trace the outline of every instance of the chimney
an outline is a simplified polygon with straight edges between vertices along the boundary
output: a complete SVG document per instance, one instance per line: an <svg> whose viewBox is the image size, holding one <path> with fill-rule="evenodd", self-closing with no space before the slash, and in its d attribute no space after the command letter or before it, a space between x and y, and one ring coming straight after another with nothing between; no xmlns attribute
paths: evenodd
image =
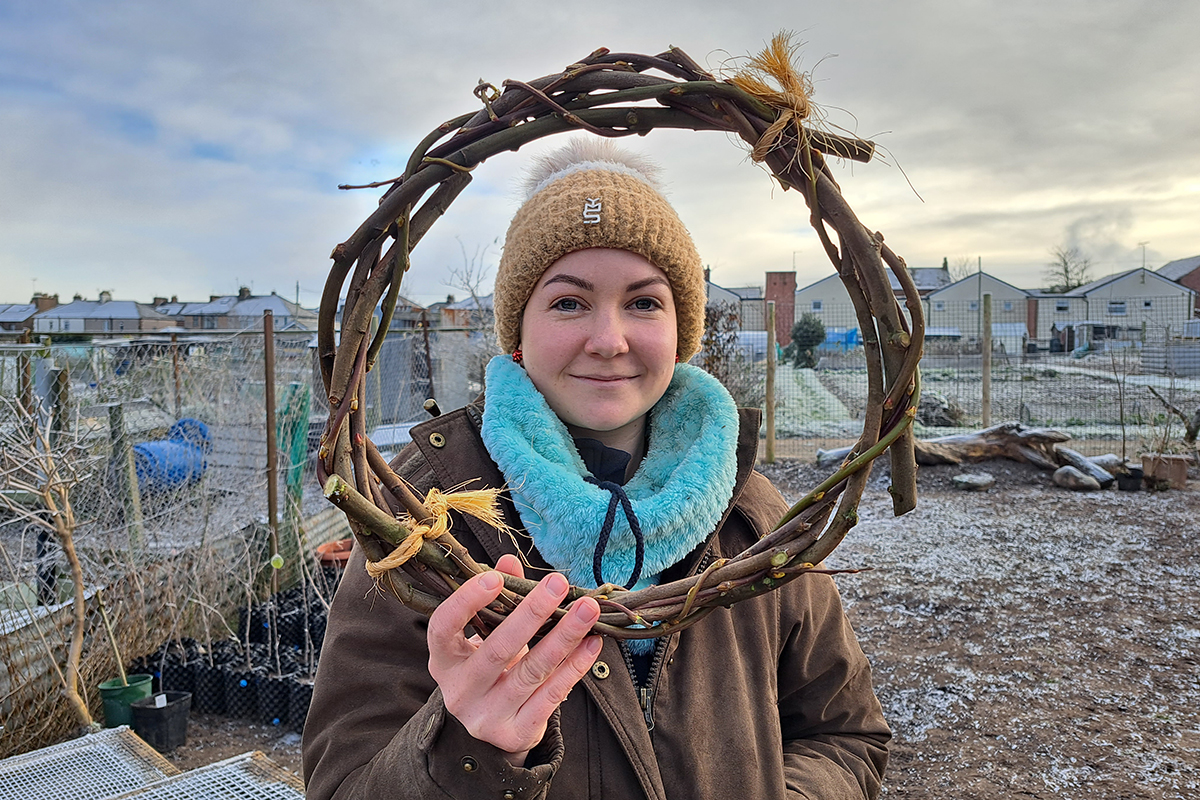
<svg viewBox="0 0 1200 800"><path fill-rule="evenodd" d="M152 302L152 306L156 308L161 306L167 303L167 298L155 296Z"/></svg>
<svg viewBox="0 0 1200 800"><path fill-rule="evenodd" d="M766 272L765 301L774 301L776 310L776 340L779 346L785 346L791 342L790 335L795 319L796 272ZM766 307L764 301L764 320L765 322Z"/></svg>
<svg viewBox="0 0 1200 800"><path fill-rule="evenodd" d="M82 301L83 297L80 293L76 293L73 297L73 301Z"/></svg>
<svg viewBox="0 0 1200 800"><path fill-rule="evenodd" d="M99 292L99 302L103 304L111 302L112 298L111 294L108 290Z"/></svg>
<svg viewBox="0 0 1200 800"><path fill-rule="evenodd" d="M241 286L239 289L237 297L239 301L243 301L249 299L251 296L251 291L249 287Z"/></svg>
<svg viewBox="0 0 1200 800"><path fill-rule="evenodd" d="M57 294L50 296L43 293L36 293L30 302L35 305L37 314L56 307L59 303Z"/></svg>
<svg viewBox="0 0 1200 800"><path fill-rule="evenodd" d="M170 299L171 304L172 303L176 303L178 302L177 298L177 295L172 295Z"/></svg>

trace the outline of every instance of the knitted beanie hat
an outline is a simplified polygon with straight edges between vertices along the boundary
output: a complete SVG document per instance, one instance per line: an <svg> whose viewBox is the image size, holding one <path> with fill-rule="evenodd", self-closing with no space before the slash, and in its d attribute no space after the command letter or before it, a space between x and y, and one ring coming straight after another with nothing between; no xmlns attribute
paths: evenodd
<svg viewBox="0 0 1200 800"><path fill-rule="evenodd" d="M620 150L604 139L579 139L542 158L532 169L527 181L526 199L510 224L497 271L493 301L497 332L502 349L509 353L519 347L521 322L526 304L540 278L553 263L566 254L588 248L617 248L641 255L666 273L676 308L678 338L677 352L681 361L686 361L699 350L703 330L706 295L701 261L689 232L657 187L657 166L645 159Z"/></svg>

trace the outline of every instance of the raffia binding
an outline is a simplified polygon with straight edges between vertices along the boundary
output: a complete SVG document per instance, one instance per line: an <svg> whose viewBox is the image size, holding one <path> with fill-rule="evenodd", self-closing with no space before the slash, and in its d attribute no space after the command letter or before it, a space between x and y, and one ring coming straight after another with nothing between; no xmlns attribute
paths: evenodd
<svg viewBox="0 0 1200 800"><path fill-rule="evenodd" d="M807 73L797 71L793 65L793 47L788 33L780 32L773 37L767 48L757 55L750 57L745 65L729 78L729 82L761 101L778 110L778 117L761 136L752 149L751 156L755 162L762 162L773 149L782 144L779 140L783 133L790 130L797 141L803 143L807 136L802 124L812 113L813 105L811 101L812 83Z"/></svg>
<svg viewBox="0 0 1200 800"><path fill-rule="evenodd" d="M474 517L490 527L503 531L507 529L499 508L498 497L501 490L493 488L445 493L433 487L424 498L424 505L431 515L432 522L428 524L417 523L411 516L400 520L412 533L384 558L366 563L366 571L375 581L392 570L402 566L420 551L423 541L436 540L449 530L450 521L449 512L453 510Z"/></svg>

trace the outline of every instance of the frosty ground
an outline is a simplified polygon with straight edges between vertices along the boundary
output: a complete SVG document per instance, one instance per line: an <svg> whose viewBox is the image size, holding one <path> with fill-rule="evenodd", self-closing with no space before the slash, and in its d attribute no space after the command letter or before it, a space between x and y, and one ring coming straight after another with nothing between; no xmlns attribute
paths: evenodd
<svg viewBox="0 0 1200 800"><path fill-rule="evenodd" d="M967 469L956 467L921 467L918 509L899 519L891 517L886 476L877 469L860 509L862 520L829 561L835 567L871 567L871 571L838 577L849 615L873 664L876 688L895 733L885 798L1086 798L1090 800L1195 798L1200 787L1200 492L1194 467L1188 491L1071 493L1050 485L1048 473L1004 460L967 467L996 475L997 485L987 493L967 493L951 488L950 477ZM299 771L299 736L223 718L193 717L188 744L171 754L183 769L259 748L283 766ZM797 460L763 468L792 500L815 485L829 472Z"/></svg>

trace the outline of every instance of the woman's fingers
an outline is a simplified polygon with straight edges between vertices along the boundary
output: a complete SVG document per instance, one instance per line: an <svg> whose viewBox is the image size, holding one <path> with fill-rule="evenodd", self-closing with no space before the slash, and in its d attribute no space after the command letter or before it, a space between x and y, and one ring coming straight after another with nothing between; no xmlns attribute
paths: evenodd
<svg viewBox="0 0 1200 800"><path fill-rule="evenodd" d="M504 676L504 694L510 697L515 704L523 703L551 679L570 658L583 659L578 649L589 633L600 614L599 606L593 598L580 598L541 641ZM566 691L577 682L579 674L569 680ZM591 665L590 660L582 669L586 671Z"/></svg>
<svg viewBox="0 0 1200 800"><path fill-rule="evenodd" d="M440 673L477 651L476 646L465 639L463 629L472 621L476 614L499 596L503 583L502 577L497 572L489 571L471 578L439 605L430 616L427 637L430 647L430 672L436 679Z"/></svg>
<svg viewBox="0 0 1200 800"><path fill-rule="evenodd" d="M556 708L564 702L571 691L589 670L595 662L602 648L602 640L600 636L589 636L577 645L568 656L521 706L514 720L516 727L534 726L545 723Z"/></svg>
<svg viewBox="0 0 1200 800"><path fill-rule="evenodd" d="M524 578L524 567L519 557L513 554L504 554L498 559L495 569L499 571L515 577Z"/></svg>
<svg viewBox="0 0 1200 800"><path fill-rule="evenodd" d="M471 678L481 685L492 686L516 656L553 614L567 594L570 585L560 573L552 573L544 578L487 638L475 652L468 668Z"/></svg>

